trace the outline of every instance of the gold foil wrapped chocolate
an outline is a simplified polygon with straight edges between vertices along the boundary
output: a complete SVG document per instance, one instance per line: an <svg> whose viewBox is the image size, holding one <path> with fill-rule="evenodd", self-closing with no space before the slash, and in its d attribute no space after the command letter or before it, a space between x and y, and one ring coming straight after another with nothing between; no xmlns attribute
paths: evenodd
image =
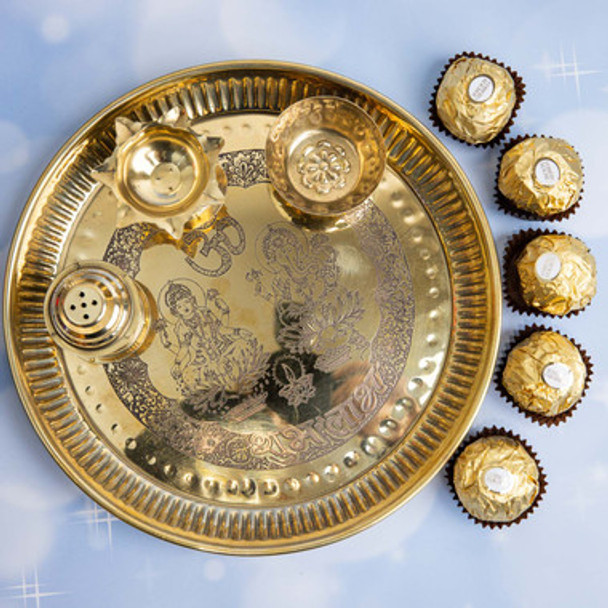
<svg viewBox="0 0 608 608"><path fill-rule="evenodd" d="M542 219L564 213L579 201L583 184L583 169L580 157L571 145L562 139L546 137L528 137L508 148L501 160L498 178L498 187L500 194L519 210Z"/></svg>
<svg viewBox="0 0 608 608"><path fill-rule="evenodd" d="M515 80L509 70L495 62L474 56L461 56L452 61L442 77L435 96L435 103L437 115L447 130L456 137L471 144L483 144L492 141L507 127L514 113L518 100L518 90Z"/></svg>
<svg viewBox="0 0 608 608"><path fill-rule="evenodd" d="M520 440L508 435L497 434L481 437L468 445L457 458L454 464L452 481L455 492L464 509L474 518L481 522L487 522L495 524L506 524L514 522L523 516L536 502L541 491L542 474L535 459Z"/></svg>
<svg viewBox="0 0 608 608"><path fill-rule="evenodd" d="M565 234L543 234L528 242L515 262L520 284L521 295L526 305L551 315L561 316L582 309L589 304L596 291L596 264L586 245L580 240Z"/></svg>
<svg viewBox="0 0 608 608"><path fill-rule="evenodd" d="M536 331L514 346L508 355L502 375L502 384L506 391L520 408L543 417L557 417L572 408L581 398L585 390L588 371L580 351L569 339L554 331Z"/></svg>

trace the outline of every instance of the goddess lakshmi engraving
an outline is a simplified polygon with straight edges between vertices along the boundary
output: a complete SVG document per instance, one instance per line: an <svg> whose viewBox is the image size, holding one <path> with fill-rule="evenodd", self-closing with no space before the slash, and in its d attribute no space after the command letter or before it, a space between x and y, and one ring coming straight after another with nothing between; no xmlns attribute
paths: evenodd
<svg viewBox="0 0 608 608"><path fill-rule="evenodd" d="M267 369L268 357L252 333L245 329L229 326L230 309L215 289L204 290L195 283L186 279L170 281L159 294L159 309L166 311L158 325L162 345L175 354L171 374L176 381L180 391L193 410L225 410L227 395L248 395ZM170 337L169 328L174 338Z"/></svg>

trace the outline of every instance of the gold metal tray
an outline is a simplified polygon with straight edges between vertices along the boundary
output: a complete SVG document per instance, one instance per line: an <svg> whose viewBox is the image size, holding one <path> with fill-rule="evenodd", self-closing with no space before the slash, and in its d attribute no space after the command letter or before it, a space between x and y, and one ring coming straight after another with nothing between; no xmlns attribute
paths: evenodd
<svg viewBox="0 0 608 608"><path fill-rule="evenodd" d="M216 64L182 71L149 83L111 104L80 129L55 157L31 195L13 242L6 275L4 318L9 358L20 396L35 428L58 464L85 492L118 517L164 539L210 551L245 554L279 553L322 545L354 533L386 515L420 490L442 467L468 430L485 392L494 366L500 325L500 280L493 240L477 198L459 166L438 140L405 111L368 88L318 69L280 63L252 62ZM151 122L178 105L191 118L203 118L206 132L226 140L219 159L227 179L226 203L214 220L177 240L168 239L146 222L117 227L115 196L91 177L113 150L116 117ZM384 138L388 162L380 184L367 203L338 217L311 218L282 203L269 183L265 159L265 141L277 115L293 102L316 95L337 96L354 102L372 117ZM91 363L55 345L44 324L43 303L51 282L66 266L87 260L102 260L119 268L145 286L157 308L151 341L141 353L117 362Z"/></svg>

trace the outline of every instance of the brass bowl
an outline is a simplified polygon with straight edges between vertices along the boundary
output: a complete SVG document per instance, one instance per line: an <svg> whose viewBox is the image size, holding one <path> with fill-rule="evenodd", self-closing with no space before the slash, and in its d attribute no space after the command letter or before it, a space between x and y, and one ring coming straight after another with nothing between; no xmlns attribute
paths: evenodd
<svg viewBox="0 0 608 608"><path fill-rule="evenodd" d="M371 117L357 105L344 99L328 96L305 98L293 104L281 113L269 134L266 147L267 171L272 184L282 199L305 212L314 215L336 215L349 211L363 203L376 189L384 173L386 152L381 133Z"/></svg>
<svg viewBox="0 0 608 608"><path fill-rule="evenodd" d="M199 141L188 131L159 125L145 129L129 140L119 152L117 160L117 182L122 197L134 206L151 215L170 215L187 208L200 197L206 186L209 178L209 164L205 153Z"/></svg>

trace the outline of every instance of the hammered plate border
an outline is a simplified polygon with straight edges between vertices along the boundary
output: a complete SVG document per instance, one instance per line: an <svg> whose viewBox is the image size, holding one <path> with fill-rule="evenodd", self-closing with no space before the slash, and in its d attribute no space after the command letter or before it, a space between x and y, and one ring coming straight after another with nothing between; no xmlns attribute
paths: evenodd
<svg viewBox="0 0 608 608"><path fill-rule="evenodd" d="M159 537L188 546L222 553L265 554L305 549L335 541L370 525L413 496L445 463L471 425L491 378L498 345L501 304L499 268L492 236L473 189L451 155L422 125L386 98L347 79L314 68L273 62L218 63L186 70L156 80L119 99L84 125L54 158L31 195L13 241L5 281L4 321L8 355L20 396L36 430L63 470L89 495L118 517ZM430 402L411 431L398 446L361 477L321 499L277 508L228 508L193 500L158 486L151 477L133 470L97 438L75 405L56 350L44 326L42 304L46 290L61 264L61 253L72 223L95 184L89 174L112 150L113 119L120 114L147 121L179 103L192 118L251 110L278 113L295 101L311 95L337 95L357 103L373 117L385 138L389 165L405 179L424 202L442 239L450 269L453 297L453 333L442 376Z"/></svg>

